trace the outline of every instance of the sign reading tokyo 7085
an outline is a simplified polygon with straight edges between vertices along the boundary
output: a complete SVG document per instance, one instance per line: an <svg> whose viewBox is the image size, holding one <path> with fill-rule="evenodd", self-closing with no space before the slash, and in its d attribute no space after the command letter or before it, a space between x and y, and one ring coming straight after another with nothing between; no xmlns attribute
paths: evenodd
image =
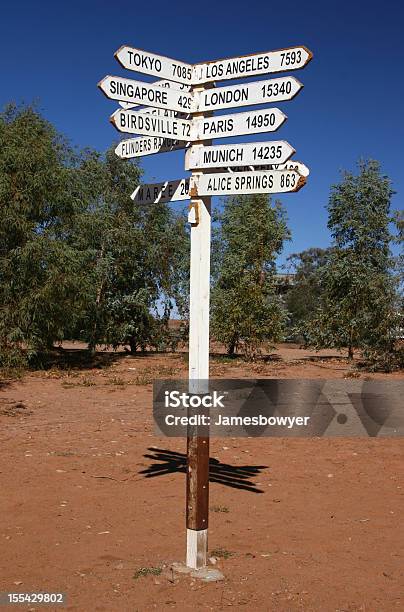
<svg viewBox="0 0 404 612"><path fill-rule="evenodd" d="M122 46L115 54L116 58L124 68L150 75L186 84L192 84L193 74L193 66L189 64L145 51L127 46Z"/></svg>

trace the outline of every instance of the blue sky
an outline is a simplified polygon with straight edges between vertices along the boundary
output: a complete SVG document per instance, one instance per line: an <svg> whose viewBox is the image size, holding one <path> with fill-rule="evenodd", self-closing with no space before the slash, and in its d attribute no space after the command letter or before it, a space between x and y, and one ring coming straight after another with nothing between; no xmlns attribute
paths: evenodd
<svg viewBox="0 0 404 612"><path fill-rule="evenodd" d="M340 169L353 167L360 156L380 159L384 170L392 179L396 192L392 206L401 209L404 184L403 162L404 52L403 30L404 8L403 2L387 0L382 3L358 1L323 2L307 0L280 2L225 0L217 2L171 2L136 0L61 2L43 0L39 3L23 1L3 4L1 17L0 106L11 100L19 102L37 100L44 115L77 146L88 146L103 150L120 137L107 118L117 107L115 102L107 100L96 86L99 79L108 74L151 80L121 68L112 54L120 45L128 44L190 63L304 44L312 50L314 58L306 68L291 73L304 83L304 89L293 101L276 104L288 117L288 121L275 133L236 139L240 141L287 139L296 150L295 158L309 166L311 173L306 187L296 194L282 195L281 199L287 210L293 241L286 245L281 261L289 254L313 246L326 246L331 241L326 227L327 217L325 208L331 184L338 181ZM145 157L142 162L147 182L185 177L182 151ZM221 138L220 143L232 142Z"/></svg>

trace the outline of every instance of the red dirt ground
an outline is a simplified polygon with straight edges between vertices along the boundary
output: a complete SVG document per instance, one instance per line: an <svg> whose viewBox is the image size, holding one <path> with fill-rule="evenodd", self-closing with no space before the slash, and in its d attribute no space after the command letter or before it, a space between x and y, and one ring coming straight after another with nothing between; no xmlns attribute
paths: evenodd
<svg viewBox="0 0 404 612"><path fill-rule="evenodd" d="M134 357L119 354L108 367L33 372L22 379L3 383L0 405L1 457L0 591L29 592L37 590L67 593L67 609L80 611L209 610L235 609L253 611L383 612L404 610L403 443L401 439L212 439L211 455L216 461L214 471L223 482L210 483L209 549L231 552L228 559L219 558L216 566L225 574L225 581L207 584L169 571L170 562L184 560L185 540L185 485L184 464L185 440L154 437L151 406L153 378L186 377L184 355L154 355ZM213 377L339 378L355 375L341 357L330 359L284 345L277 352L278 360L249 365L239 361L212 360ZM134 578L135 572L144 567L162 567L162 574ZM369 378L404 378L404 372L388 375L360 374ZM234 471L246 488L234 488L234 479L225 475ZM157 477L147 478L142 472L160 464ZM2 609L40 609L35 604Z"/></svg>

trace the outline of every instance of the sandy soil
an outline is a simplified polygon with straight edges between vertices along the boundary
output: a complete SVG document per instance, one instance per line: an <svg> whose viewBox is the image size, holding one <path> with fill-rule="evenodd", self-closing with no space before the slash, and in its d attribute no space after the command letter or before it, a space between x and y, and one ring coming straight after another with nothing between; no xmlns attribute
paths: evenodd
<svg viewBox="0 0 404 612"><path fill-rule="evenodd" d="M151 408L153 378L187 376L184 355L155 355L133 357L122 354L100 357L98 367L54 369L30 373L21 380L4 382L1 389L0 414L1 447L0 470L0 591L29 592L37 590L67 592L67 609L80 611L209 610L233 609L259 611L379 612L404 610L403 441L398 439L215 439L211 441L211 468L209 548L218 558L216 566L225 574L225 581L208 584L169 571L170 562L184 560L185 540L185 440L154 437ZM212 377L340 378L355 375L342 357L327 358L328 351L318 355L289 346L279 348L271 361L250 365L237 361L212 360ZM135 576L140 568L162 568L161 575ZM388 375L360 374L369 378L404 378L404 373ZM25 605L18 609L36 609L40 607Z"/></svg>

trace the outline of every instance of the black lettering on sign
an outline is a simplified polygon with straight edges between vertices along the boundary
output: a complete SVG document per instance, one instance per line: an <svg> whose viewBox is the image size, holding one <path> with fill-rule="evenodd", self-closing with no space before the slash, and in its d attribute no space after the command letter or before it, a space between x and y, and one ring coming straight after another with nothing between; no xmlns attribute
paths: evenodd
<svg viewBox="0 0 404 612"><path fill-rule="evenodd" d="M135 52L128 50L129 62L130 64L143 69L149 71L153 70L160 73L162 68L160 59L151 57L138 52Z"/></svg>
<svg viewBox="0 0 404 612"><path fill-rule="evenodd" d="M232 131L234 126L233 119L216 119L212 121L207 120L203 124L203 134L215 134L224 133Z"/></svg>
<svg viewBox="0 0 404 612"><path fill-rule="evenodd" d="M211 107L219 105L231 105L237 103L241 101L248 102L249 96L249 92L247 86L236 89L231 89L224 91L217 90L210 92L204 94L205 102L205 107Z"/></svg>

